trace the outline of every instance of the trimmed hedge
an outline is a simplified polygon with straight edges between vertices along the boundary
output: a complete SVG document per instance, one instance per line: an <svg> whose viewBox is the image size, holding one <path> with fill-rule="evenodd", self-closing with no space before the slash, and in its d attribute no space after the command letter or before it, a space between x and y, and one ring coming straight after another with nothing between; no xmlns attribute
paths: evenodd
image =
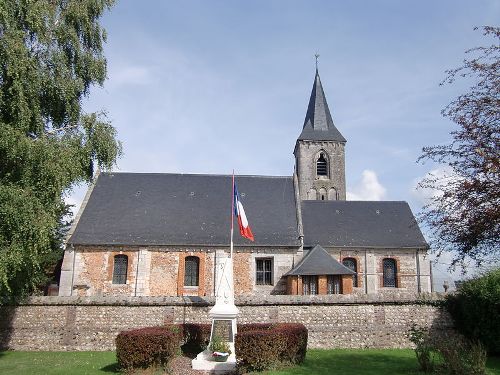
<svg viewBox="0 0 500 375"><path fill-rule="evenodd" d="M235 346L238 369L241 371L261 371L278 367L285 365L298 364L304 361L307 348L308 330L303 324L283 323L276 324L258 324L242 325L238 326L238 331L235 341Z"/></svg>
<svg viewBox="0 0 500 375"><path fill-rule="evenodd" d="M210 336L211 324L180 324L157 327L150 327L121 332L116 339L116 351L118 366L123 369L144 368L152 366L164 366L181 351L192 354L198 353L206 349ZM248 324L238 325L238 332L235 339L235 347L239 369L249 371L259 371L290 364L298 364L304 362L307 346L308 332L303 324L278 323L276 324Z"/></svg>
<svg viewBox="0 0 500 375"><path fill-rule="evenodd" d="M454 321L456 329L467 338L474 341L479 340L486 348L490 354L500 355L500 319L497 318L500 316L500 268L487 272L484 276L466 281L461 285L455 294L448 295L445 304L446 308L452 317Z"/></svg>
<svg viewBox="0 0 500 375"><path fill-rule="evenodd" d="M119 333L116 339L116 354L119 367L123 369L142 368L146 368L152 366L164 365L176 355L178 354L182 337L181 336L182 331L179 326L173 326L155 327L150 327L126 331Z"/></svg>

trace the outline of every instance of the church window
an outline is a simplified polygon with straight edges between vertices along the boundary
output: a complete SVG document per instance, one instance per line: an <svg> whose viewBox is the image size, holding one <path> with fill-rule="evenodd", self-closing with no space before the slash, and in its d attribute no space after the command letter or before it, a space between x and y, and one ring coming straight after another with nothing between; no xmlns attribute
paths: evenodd
<svg viewBox="0 0 500 375"><path fill-rule="evenodd" d="M318 290L317 285L318 285L317 280L317 276L313 275L309 276L302 276L302 283L303 295L316 295Z"/></svg>
<svg viewBox="0 0 500 375"><path fill-rule="evenodd" d="M112 283L115 284L126 284L127 279L128 257L128 256L122 254L114 256L114 261L113 276Z"/></svg>
<svg viewBox="0 0 500 375"><path fill-rule="evenodd" d="M341 279L339 275L328 275L327 280L327 294L341 294Z"/></svg>
<svg viewBox="0 0 500 375"><path fill-rule="evenodd" d="M272 258L260 258L256 260L256 285L273 285L272 278L273 261Z"/></svg>
<svg viewBox="0 0 500 375"><path fill-rule="evenodd" d="M184 282L184 286L199 286L199 258L194 256L189 256L185 258L185 267Z"/></svg>
<svg viewBox="0 0 500 375"><path fill-rule="evenodd" d="M324 154L322 153L321 153L316 163L317 172L317 176L328 176L328 164L327 159L326 159Z"/></svg>
<svg viewBox="0 0 500 375"><path fill-rule="evenodd" d="M396 261L393 259L389 258L385 258L384 260L383 258L383 287L397 287L397 272Z"/></svg>
<svg viewBox="0 0 500 375"><path fill-rule="evenodd" d="M344 266L355 272L357 274L352 275L353 283L353 287L358 287L357 272L357 263L355 259L353 258L344 258L342 262Z"/></svg>

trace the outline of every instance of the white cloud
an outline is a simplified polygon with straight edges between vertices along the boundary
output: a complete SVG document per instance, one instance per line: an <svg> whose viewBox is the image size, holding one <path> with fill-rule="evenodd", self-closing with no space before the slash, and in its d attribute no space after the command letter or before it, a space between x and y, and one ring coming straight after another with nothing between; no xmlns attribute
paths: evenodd
<svg viewBox="0 0 500 375"><path fill-rule="evenodd" d="M375 172L371 170L364 170L362 173L362 179L360 183L351 191L347 191L347 200L358 200L375 201L379 201L385 198L386 192L385 187L381 185Z"/></svg>

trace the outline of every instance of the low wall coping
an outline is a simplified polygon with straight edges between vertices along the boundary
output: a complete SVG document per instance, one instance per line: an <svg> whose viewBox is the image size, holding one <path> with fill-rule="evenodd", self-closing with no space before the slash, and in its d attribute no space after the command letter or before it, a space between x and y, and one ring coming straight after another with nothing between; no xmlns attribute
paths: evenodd
<svg viewBox="0 0 500 375"><path fill-rule="evenodd" d="M361 305L365 304L386 305L438 305L443 302L445 294L441 293L424 293L420 294L383 295L379 294L349 295L281 295L259 296L235 296L235 305L240 306L248 306L297 305ZM48 306L70 305L79 306L194 306L212 306L215 302L215 297L178 296L154 297L100 296L82 297L74 296L70 297L52 296L34 296L10 305L27 306L37 305Z"/></svg>

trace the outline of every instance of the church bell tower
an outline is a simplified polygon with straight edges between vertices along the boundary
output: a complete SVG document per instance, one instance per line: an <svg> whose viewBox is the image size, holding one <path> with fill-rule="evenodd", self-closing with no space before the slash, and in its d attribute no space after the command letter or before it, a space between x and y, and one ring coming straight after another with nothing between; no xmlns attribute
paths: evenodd
<svg viewBox="0 0 500 375"><path fill-rule="evenodd" d="M346 140L334 125L322 86L317 68L316 73L302 132L297 139L294 151L295 161L295 172L298 182L300 200L346 200L345 159L344 151Z"/></svg>

